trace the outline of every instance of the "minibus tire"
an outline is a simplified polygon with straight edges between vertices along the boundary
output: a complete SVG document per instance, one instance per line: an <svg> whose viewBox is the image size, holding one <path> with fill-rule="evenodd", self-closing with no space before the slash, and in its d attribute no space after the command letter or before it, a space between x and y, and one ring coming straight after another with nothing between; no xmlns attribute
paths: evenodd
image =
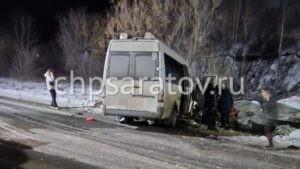
<svg viewBox="0 0 300 169"><path fill-rule="evenodd" d="M126 124L130 124L133 123L134 119L134 117L125 117L125 122Z"/></svg>
<svg viewBox="0 0 300 169"><path fill-rule="evenodd" d="M134 120L134 118L132 117L116 116L116 120L118 123L125 124L129 124L133 122ZM124 118L124 121L121 121L122 118Z"/></svg>
<svg viewBox="0 0 300 169"><path fill-rule="evenodd" d="M122 116L117 116L119 115L115 116L115 120L120 123L122 122L120 121L122 117L123 118Z"/></svg>

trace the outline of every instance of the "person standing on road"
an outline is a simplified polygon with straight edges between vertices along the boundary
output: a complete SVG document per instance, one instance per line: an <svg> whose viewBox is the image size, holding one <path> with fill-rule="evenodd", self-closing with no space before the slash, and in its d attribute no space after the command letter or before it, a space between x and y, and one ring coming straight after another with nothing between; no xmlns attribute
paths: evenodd
<svg viewBox="0 0 300 169"><path fill-rule="evenodd" d="M44 76L46 79L47 88L49 91L51 95L52 99L51 104L51 108L59 109L58 108L56 100L56 93L54 85L55 84L55 80L54 71L52 69L48 69L46 73L45 72Z"/></svg>
<svg viewBox="0 0 300 169"><path fill-rule="evenodd" d="M211 82L208 86L207 90L205 92L205 110L204 121L207 121L208 129L211 130L216 130L217 110L218 98L218 86L215 86L215 88Z"/></svg>
<svg viewBox="0 0 300 169"><path fill-rule="evenodd" d="M212 97L210 92L213 91L213 85L214 84L210 83L209 82L208 87L205 92L204 94L205 96L205 101L204 106L205 110L203 115L202 116L202 121L203 123L208 125L209 121L209 116L211 111L212 103Z"/></svg>
<svg viewBox="0 0 300 169"><path fill-rule="evenodd" d="M231 93L229 89L224 85L223 87L222 85L222 92L218 103L218 107L221 119L220 118L221 123L221 127L227 129L229 128L229 114L233 105L233 98Z"/></svg>
<svg viewBox="0 0 300 169"><path fill-rule="evenodd" d="M276 103L273 98L270 91L266 88L262 88L260 92L261 96L261 100L260 101L262 109L263 115L263 119L265 136L267 137L269 145L264 148L270 148L274 147L273 142L273 134L272 134L275 127L275 120L277 115L276 104Z"/></svg>

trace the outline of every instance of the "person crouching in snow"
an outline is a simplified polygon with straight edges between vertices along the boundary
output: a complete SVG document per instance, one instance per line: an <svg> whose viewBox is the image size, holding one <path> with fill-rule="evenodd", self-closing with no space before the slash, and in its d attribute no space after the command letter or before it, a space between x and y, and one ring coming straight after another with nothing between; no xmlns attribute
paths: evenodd
<svg viewBox="0 0 300 169"><path fill-rule="evenodd" d="M51 108L59 109L58 108L56 100L56 93L54 85L55 83L54 71L51 69L49 69L44 75L46 79L47 88L49 91L51 95L52 99L51 104Z"/></svg>

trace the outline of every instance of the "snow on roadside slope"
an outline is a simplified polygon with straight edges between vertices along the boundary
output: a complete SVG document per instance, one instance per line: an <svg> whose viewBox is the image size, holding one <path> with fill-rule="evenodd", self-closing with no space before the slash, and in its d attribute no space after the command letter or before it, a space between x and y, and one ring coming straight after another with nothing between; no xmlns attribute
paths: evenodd
<svg viewBox="0 0 300 169"><path fill-rule="evenodd" d="M300 148L300 129L298 129L294 131L287 136L275 136L273 137L274 141L274 144L275 148L286 148L290 146L295 146L299 148ZM234 136L232 137L223 137L227 140L229 140L237 142L243 144L251 145L266 146L268 143L267 138L264 136Z"/></svg>
<svg viewBox="0 0 300 169"><path fill-rule="evenodd" d="M285 99L280 100L277 102L293 108L299 110L300 110L300 97L298 96L292 96L292 97Z"/></svg>
<svg viewBox="0 0 300 169"><path fill-rule="evenodd" d="M51 97L49 91L47 90L46 83L43 81L28 82L20 81L14 79L8 78L0 78L0 96L23 100L30 101L38 103L45 104L49 105L51 101ZM89 100L89 95L87 94L82 94L81 91L81 86L75 85L74 93L73 95L69 94L63 95L57 95L57 101L59 106L62 107L90 107L94 106L97 101L95 98L93 102ZM68 83L60 83L58 87L61 89L64 89L64 91L70 91L70 84Z"/></svg>
<svg viewBox="0 0 300 169"><path fill-rule="evenodd" d="M289 146L294 145L292 146L296 146L300 148L300 129L297 129L291 133L287 136L275 136L274 139L276 143L277 141L277 143Z"/></svg>

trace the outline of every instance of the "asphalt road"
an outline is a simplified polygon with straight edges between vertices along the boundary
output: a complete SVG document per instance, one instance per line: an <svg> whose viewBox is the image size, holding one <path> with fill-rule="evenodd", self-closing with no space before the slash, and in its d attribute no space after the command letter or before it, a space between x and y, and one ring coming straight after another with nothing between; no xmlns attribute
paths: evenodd
<svg viewBox="0 0 300 169"><path fill-rule="evenodd" d="M205 137L200 137L200 135L186 132L180 128L172 129L161 126L149 126L142 123L131 125L121 125L115 122L112 117L97 116L97 121L86 122L85 115L75 115L74 111L66 110L52 110L45 106L0 97L0 168L28 168L32 169L53 168L85 168L120 168L124 169L141 168L169 168L173 169L180 168L226 168L230 169L253 168L273 169L282 168L298 169L300 165L300 154L299 150L282 149L264 150L258 145L247 145L236 142L230 141L225 138Z"/></svg>

